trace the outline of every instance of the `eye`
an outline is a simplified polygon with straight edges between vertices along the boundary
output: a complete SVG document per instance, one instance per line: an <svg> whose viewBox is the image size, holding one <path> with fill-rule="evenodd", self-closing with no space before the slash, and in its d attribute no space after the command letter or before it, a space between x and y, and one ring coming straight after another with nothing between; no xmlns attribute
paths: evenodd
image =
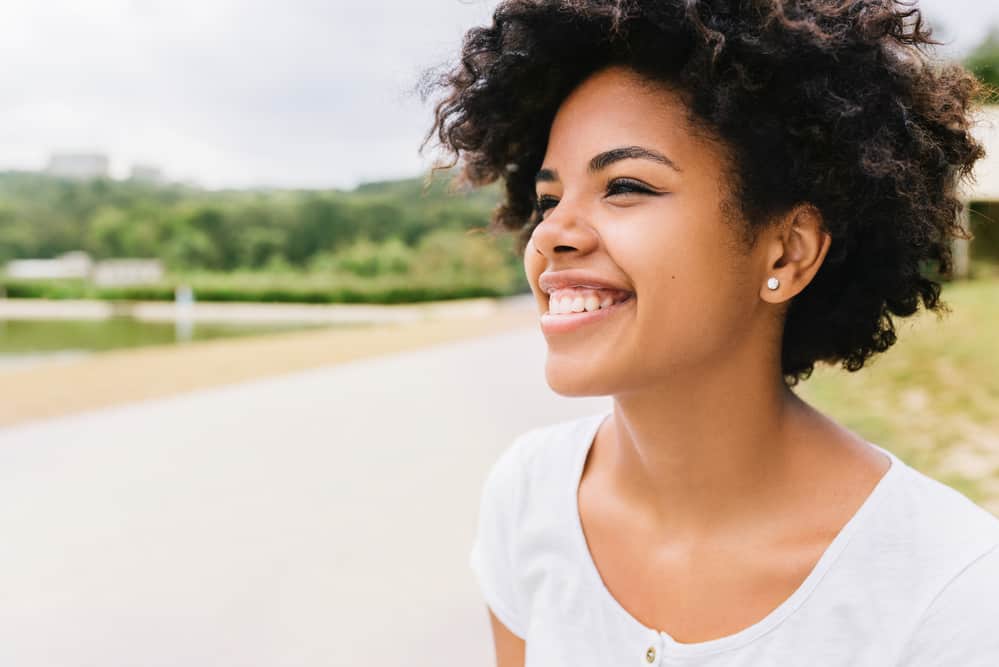
<svg viewBox="0 0 999 667"><path fill-rule="evenodd" d="M621 194L659 194L658 192L642 183L632 179L620 178L612 180L608 185L607 190L607 196Z"/></svg>
<svg viewBox="0 0 999 667"><path fill-rule="evenodd" d="M548 210L552 208L560 201L555 197L548 195L541 195L536 199L535 208L539 215L543 215Z"/></svg>

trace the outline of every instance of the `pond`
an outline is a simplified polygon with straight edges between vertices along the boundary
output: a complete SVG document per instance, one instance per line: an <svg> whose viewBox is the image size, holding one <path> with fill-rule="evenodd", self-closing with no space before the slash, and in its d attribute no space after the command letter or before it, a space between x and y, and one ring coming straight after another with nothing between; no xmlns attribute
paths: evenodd
<svg viewBox="0 0 999 667"><path fill-rule="evenodd" d="M127 317L112 317L105 319L79 320L44 320L0 319L0 368L26 364L44 360L75 357L106 350L168 344L182 344L189 341L206 340L321 328L341 325L284 323L280 324L246 324L174 322L150 322Z"/></svg>

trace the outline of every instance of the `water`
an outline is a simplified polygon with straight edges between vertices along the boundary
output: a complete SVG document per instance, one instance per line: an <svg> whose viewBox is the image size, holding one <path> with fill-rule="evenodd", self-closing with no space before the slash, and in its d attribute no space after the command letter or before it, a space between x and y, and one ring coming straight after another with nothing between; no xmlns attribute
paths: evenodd
<svg viewBox="0 0 999 667"><path fill-rule="evenodd" d="M128 317L113 317L108 319L88 320L44 320L0 319L0 368L20 366L46 360L68 359L108 350L168 344L182 344L189 341L206 340L329 327L328 324L244 324L173 322L147 322Z"/></svg>

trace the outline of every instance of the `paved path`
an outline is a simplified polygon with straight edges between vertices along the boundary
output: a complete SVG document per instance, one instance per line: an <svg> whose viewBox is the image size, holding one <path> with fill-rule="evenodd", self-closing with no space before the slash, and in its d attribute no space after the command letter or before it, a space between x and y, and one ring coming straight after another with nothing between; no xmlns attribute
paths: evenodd
<svg viewBox="0 0 999 667"><path fill-rule="evenodd" d="M544 341L536 325L496 335L103 410L0 430L0 664L22 667L162 667L476 666L490 664L492 648L485 608L467 563L482 482L489 466L517 433L527 428L604 409L610 398L563 398L552 393L543 380Z"/></svg>

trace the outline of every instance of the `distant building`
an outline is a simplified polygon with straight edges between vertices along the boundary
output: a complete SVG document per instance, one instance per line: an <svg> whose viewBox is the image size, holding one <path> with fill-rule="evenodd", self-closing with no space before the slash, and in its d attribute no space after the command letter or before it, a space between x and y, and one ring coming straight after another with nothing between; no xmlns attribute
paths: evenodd
<svg viewBox="0 0 999 667"><path fill-rule="evenodd" d="M962 190L963 199L974 201L999 201L999 105L985 105L981 109L978 121L973 128L973 134L985 146L986 156L976 163L974 173L975 179L974 183L964 183Z"/></svg>
<svg viewBox="0 0 999 667"><path fill-rule="evenodd" d="M975 202L983 202L994 206L999 204L999 105L984 105L981 110L980 116L972 130L973 135L982 143L985 149L985 156L976 163L974 171L974 182L969 183L962 181L959 191L960 198L964 204L961 214L960 223L966 230L970 228L970 203ZM970 263L970 241L957 238L953 243L953 271L956 276L963 277L969 275Z"/></svg>
<svg viewBox="0 0 999 667"><path fill-rule="evenodd" d="M6 266L6 275L11 278L20 279L85 279L89 277L92 269L92 261L87 253L80 251L66 253L55 259L22 259L9 261Z"/></svg>
<svg viewBox="0 0 999 667"><path fill-rule="evenodd" d="M49 174L58 177L79 180L87 180L97 178L108 178L110 174L110 162L107 155L96 153L56 153L51 156L45 171Z"/></svg>
<svg viewBox="0 0 999 667"><path fill-rule="evenodd" d="M162 170L158 166L147 164L135 164L131 167L129 180L145 183L158 184L164 181Z"/></svg>
<svg viewBox="0 0 999 667"><path fill-rule="evenodd" d="M124 286L146 284L159 282L164 278L165 270L161 261L157 259L123 258L110 259L94 262L85 251L73 251L52 259L24 259L12 260L7 263L5 271L7 277L15 279L35 280L76 279L89 280L100 286Z"/></svg>
<svg viewBox="0 0 999 667"><path fill-rule="evenodd" d="M91 275L92 282L100 286L124 286L156 283L162 280L165 272L161 261L157 259L110 259L97 262L94 266Z"/></svg>

